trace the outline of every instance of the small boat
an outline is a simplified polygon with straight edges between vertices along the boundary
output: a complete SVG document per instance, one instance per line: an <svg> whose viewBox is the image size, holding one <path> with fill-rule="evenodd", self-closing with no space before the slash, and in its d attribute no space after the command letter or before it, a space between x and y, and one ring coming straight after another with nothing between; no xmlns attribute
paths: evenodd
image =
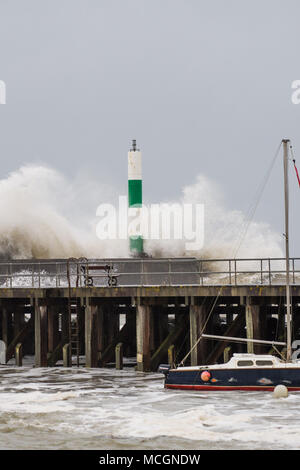
<svg viewBox="0 0 300 470"><path fill-rule="evenodd" d="M288 199L288 147L289 139L282 140L283 148L284 176L285 202L285 247L286 269L286 299L287 339L286 343L282 342L269 341L222 336L210 335L201 332L199 337L179 366L175 367L164 364L159 365L159 371L165 375L165 388L174 389L197 390L208 390L212 391L223 390L241 390L254 391L258 390L271 391L278 385L283 385L290 391L300 391L300 361L292 360L291 331L291 313L289 259L289 236ZM249 342L261 344L269 344L273 346L282 345L286 346L286 359L282 360L275 356L271 355L238 353L234 355L227 363L221 364L190 366L184 366L184 362L192 350L203 339L224 340L228 342ZM297 173L298 181L300 186L300 181Z"/></svg>
<svg viewBox="0 0 300 470"><path fill-rule="evenodd" d="M174 389L209 391L219 391L237 390L256 391L260 390L267 391L271 391L278 385L285 385L289 391L300 391L300 362L286 362L273 355L261 355L242 353L235 353L228 363L202 366L178 367L173 369L168 365L160 365L159 371L165 373L165 388Z"/></svg>

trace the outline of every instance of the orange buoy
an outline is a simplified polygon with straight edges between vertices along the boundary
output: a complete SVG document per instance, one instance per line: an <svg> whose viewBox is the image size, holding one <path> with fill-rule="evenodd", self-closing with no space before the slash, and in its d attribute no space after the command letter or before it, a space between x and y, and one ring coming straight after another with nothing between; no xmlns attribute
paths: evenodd
<svg viewBox="0 0 300 470"><path fill-rule="evenodd" d="M206 371L205 371L201 373L201 380L205 382L209 381L209 380L211 376L210 372Z"/></svg>

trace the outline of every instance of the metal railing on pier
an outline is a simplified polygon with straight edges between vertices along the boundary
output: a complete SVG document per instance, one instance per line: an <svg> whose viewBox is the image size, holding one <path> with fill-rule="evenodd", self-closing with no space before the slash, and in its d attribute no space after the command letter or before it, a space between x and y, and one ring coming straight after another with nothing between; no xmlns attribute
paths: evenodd
<svg viewBox="0 0 300 470"><path fill-rule="evenodd" d="M231 259L161 258L133 259L74 259L66 260L62 259L52 260L15 260L7 262L0 262L0 288L52 288L75 287L156 286L196 286L225 285L232 286L255 285L284 285L286 281L285 264L284 258ZM300 285L300 258L290 258L290 284L295 285Z"/></svg>

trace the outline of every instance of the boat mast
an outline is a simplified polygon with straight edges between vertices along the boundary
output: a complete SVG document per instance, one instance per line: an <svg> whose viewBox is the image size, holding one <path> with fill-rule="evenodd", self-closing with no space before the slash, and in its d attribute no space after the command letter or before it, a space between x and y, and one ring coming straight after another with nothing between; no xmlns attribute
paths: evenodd
<svg viewBox="0 0 300 470"><path fill-rule="evenodd" d="M291 341L291 317L290 294L290 280L289 257L289 198L288 175L288 147L289 139L282 139L283 147L283 152L284 174L284 183L285 205L285 243L286 265L286 302L287 306L286 310L287 316L287 353L286 360L291 361L292 354Z"/></svg>

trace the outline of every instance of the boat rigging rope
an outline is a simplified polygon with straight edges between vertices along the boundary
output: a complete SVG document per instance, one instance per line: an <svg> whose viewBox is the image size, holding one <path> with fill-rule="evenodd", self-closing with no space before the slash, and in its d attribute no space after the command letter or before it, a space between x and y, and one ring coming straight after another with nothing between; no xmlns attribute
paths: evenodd
<svg viewBox="0 0 300 470"><path fill-rule="evenodd" d="M224 286L221 286L217 295L215 299L208 315L201 330L199 337L196 342L192 347L190 350L182 360L180 364L180 365L184 365L184 363L191 353L196 347L198 345L202 338L202 334L203 334L210 318L215 307L219 297L220 297L222 290Z"/></svg>
<svg viewBox="0 0 300 470"><path fill-rule="evenodd" d="M275 345L272 345L272 347L278 354L282 359L284 361L286 361L286 357L277 349Z"/></svg>
<svg viewBox="0 0 300 470"><path fill-rule="evenodd" d="M299 186L300 188L300 179L297 167L296 166L296 162L294 154L292 145L290 143L290 146L289 146L292 157L292 162L293 160L294 167L296 174Z"/></svg>
<svg viewBox="0 0 300 470"><path fill-rule="evenodd" d="M236 249L234 250L234 254L233 258L235 259L238 252L245 238L258 206L272 171L278 156L281 148L282 143L281 141L270 164L263 180L257 191L257 195L254 202L249 207L246 213L245 222L244 227L241 228L240 234L238 238L238 243ZM212 314L214 309L221 294L224 286L221 286L214 301L212 306L201 330L199 337L195 343L181 361L179 365L183 366L185 362L191 353L197 346L201 340L203 334Z"/></svg>
<svg viewBox="0 0 300 470"><path fill-rule="evenodd" d="M269 179L281 148L282 143L281 141L278 147L272 160L262 181L256 192L256 194L253 199L253 203L250 204L248 209L246 212L244 226L242 226L240 240L236 249L234 257L235 258L245 238L249 228L250 224L251 224L257 208Z"/></svg>

